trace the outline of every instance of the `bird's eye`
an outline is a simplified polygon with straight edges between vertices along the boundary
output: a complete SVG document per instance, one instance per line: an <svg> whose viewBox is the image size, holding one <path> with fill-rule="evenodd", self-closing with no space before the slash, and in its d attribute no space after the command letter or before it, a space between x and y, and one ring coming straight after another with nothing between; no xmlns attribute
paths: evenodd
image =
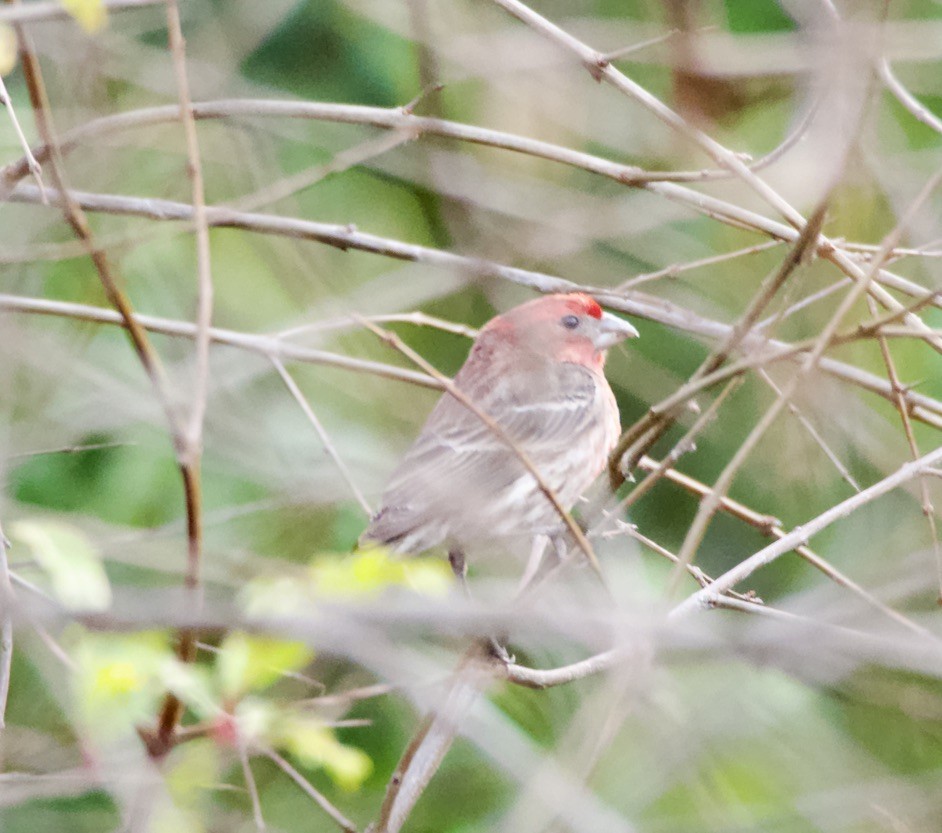
<svg viewBox="0 0 942 833"><path fill-rule="evenodd" d="M562 318L561 322L564 327L571 330L576 329L579 325L579 318L574 315L567 315Z"/></svg>

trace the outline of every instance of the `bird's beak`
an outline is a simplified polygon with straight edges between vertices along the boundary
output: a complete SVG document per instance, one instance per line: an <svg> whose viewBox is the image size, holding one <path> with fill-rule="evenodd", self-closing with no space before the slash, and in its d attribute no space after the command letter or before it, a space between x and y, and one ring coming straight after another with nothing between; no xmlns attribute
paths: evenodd
<svg viewBox="0 0 942 833"><path fill-rule="evenodd" d="M593 341L596 349L600 351L607 350L625 339L639 337L638 331L628 322L610 313L604 312L597 326Z"/></svg>

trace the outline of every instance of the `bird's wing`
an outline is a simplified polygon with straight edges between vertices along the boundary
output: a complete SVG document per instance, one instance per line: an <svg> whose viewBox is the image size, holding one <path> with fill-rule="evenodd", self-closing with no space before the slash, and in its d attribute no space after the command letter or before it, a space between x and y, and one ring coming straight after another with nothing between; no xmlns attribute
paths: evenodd
<svg viewBox="0 0 942 833"><path fill-rule="evenodd" d="M526 471L516 452L473 412L447 392L435 407L418 438L394 470L382 499L382 506L364 536L389 543L400 540L419 523L433 520L438 513L428 508L441 505L449 492L455 500L498 500L503 492L512 488ZM534 374L533 368L510 369L498 374L475 375L474 389L461 388L484 412L488 414L527 455L543 475L545 463L562 457L596 421L597 380L590 370L575 364L553 363ZM461 373L455 380L461 386Z"/></svg>

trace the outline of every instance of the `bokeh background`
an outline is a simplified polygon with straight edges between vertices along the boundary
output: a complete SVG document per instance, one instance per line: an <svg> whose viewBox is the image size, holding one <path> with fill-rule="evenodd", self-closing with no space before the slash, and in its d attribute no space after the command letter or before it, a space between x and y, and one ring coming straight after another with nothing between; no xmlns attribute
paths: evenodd
<svg viewBox="0 0 942 833"><path fill-rule="evenodd" d="M546 142L652 172L781 224L777 210L632 97L594 79L571 53L488 0L180 0L192 100L230 102L230 116L197 121L207 205L317 223L467 257L463 265L404 260L275 229L212 228L213 326L267 339L262 346L212 345L201 463L203 607L181 593L188 552L183 486L161 405L121 327L103 321L110 308L95 266L55 205L43 205L29 176L0 205L0 512L13 582L2 598L15 631L4 727L0 733L0 831L253 831L316 831L341 828L290 775L295 772L361 831L376 818L395 764L473 637L498 626L522 664L549 669L623 643L633 648L610 672L540 692L496 681L461 720L456 741L405 824L408 831L543 831L918 833L942 828L942 675L935 534L921 504L940 497L934 473L868 504L811 539L813 550L863 589L860 594L790 553L737 586L784 615L708 610L674 624L664 614L698 587L688 576L676 584L667 555L683 547L699 498L665 479L629 509L596 523L612 502L603 482L583 509L617 603L609 607L586 571L572 566L529 608L510 603L525 556L482 560L471 568L477 602L465 605L441 558L407 564L353 551L371 506L439 394L435 389L335 362L347 356L415 372L415 366L354 316L372 317L448 375L460 368L476 326L535 293L483 261L605 289L643 335L610 355L608 370L626 428L683 385L719 340L703 322L735 323L790 245L680 199L535 156L449 138L234 107L237 102L300 101L399 109ZM806 217L829 195L823 231L865 269L884 238L911 212L886 268L901 280L887 290L906 306L940 286L940 195L916 196L942 165L942 6L937 2L539 1L533 9L597 51L686 122L758 166L755 173ZM164 4L75 2L66 14L27 23L59 136L97 122L63 149L62 167L76 192L191 204L184 131L178 118L95 121L178 103ZM893 472L914 456L895 401L815 370L744 462L729 494L789 531ZM88 211L91 227L138 314L192 323L198 300L194 226L161 216L157 203ZM675 468L712 484L799 366L772 361L744 374ZM765 311L762 333L789 342L815 339L851 285L833 263L807 257ZM900 388L923 396L931 417L942 390L939 354L920 333L899 323L887 344ZM720 512L696 552L696 565L717 576L769 543L762 529ZM192 338L154 333L151 340L166 370L172 406L188 414L199 379ZM170 688L185 702L187 736L157 765L140 740ZM0 6L0 52L12 64L4 80L29 143L41 145L9 27L23 4ZM825 355L887 382L891 371L874 337L829 346ZM720 393L721 384L702 392L650 454L660 460ZM203 623L195 666L173 663L174 624ZM23 152L7 113L0 113L0 164L14 164ZM841 321L840 334L881 315L859 300ZM912 419L919 454L939 446L936 425ZM315 418L307 415L271 360L285 344L284 366ZM940 326L937 298L927 296L917 312L928 328ZM911 100L878 72L885 58Z"/></svg>

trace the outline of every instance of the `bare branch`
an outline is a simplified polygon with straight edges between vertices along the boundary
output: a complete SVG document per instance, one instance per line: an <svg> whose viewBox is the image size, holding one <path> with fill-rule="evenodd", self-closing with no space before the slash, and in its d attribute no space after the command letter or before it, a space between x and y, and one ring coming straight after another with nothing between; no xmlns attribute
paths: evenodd
<svg viewBox="0 0 942 833"><path fill-rule="evenodd" d="M332 459L368 518L372 515L372 511L365 497L353 479L348 468L339 455L329 436L296 383L277 356L272 356L271 360L282 380L316 431L328 454Z"/></svg>
<svg viewBox="0 0 942 833"><path fill-rule="evenodd" d="M930 469L942 460L942 448L938 448L914 461L905 464L894 473L829 509L743 561L719 577L709 586L687 598L671 611L671 617L684 615L716 601L723 592L734 587L757 570L799 546L805 545L811 537L840 519L844 518L885 494L921 475L925 469Z"/></svg>

